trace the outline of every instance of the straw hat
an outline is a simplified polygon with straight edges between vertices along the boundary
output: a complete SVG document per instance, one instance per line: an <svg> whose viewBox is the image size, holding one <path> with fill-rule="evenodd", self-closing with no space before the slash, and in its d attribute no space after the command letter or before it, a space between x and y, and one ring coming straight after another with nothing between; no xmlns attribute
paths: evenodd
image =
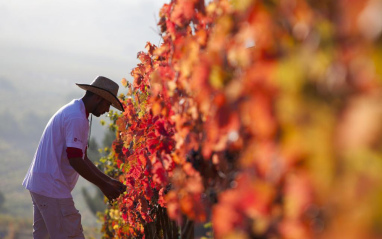
<svg viewBox="0 0 382 239"><path fill-rule="evenodd" d="M76 85L85 90L87 90L96 94L102 97L106 100L110 102L112 106L121 111L124 111L123 107L121 103L117 97L119 87L118 84L111 80L107 78L102 76L98 76L90 85L86 84L80 84L76 83Z"/></svg>

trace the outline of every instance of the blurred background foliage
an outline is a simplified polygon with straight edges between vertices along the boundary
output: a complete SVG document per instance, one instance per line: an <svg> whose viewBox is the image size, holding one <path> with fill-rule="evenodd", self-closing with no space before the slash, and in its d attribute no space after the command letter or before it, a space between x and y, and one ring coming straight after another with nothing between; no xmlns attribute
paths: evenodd
<svg viewBox="0 0 382 239"><path fill-rule="evenodd" d="M382 208L382 88L382 0L345 0L331 1L287 0L261 2L252 0L237 1L217 0L206 3L202 0L173 0L161 8L159 24L164 42L158 47L148 43L147 52L137 54L141 62L132 72L133 83L123 82L131 91L121 98L126 106L126 112L114 119L117 138L110 153L104 161L109 167L107 171L113 176L118 177L129 186L128 192L103 215L105 237L143 237L146 225L156 221L155 208L166 207L168 215L181 226L183 217L200 222L211 221L215 238L381 238ZM161 236L165 237L166 228L162 228Z"/></svg>

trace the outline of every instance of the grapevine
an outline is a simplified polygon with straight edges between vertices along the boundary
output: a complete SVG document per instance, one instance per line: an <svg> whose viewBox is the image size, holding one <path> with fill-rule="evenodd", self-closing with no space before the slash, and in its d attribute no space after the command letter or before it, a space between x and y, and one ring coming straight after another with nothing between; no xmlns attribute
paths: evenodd
<svg viewBox="0 0 382 239"><path fill-rule="evenodd" d="M189 222L211 222L215 238L379 238L382 234L378 226L382 221L381 197L382 193L382 123L381 92L382 26L377 24L382 4L378 0L328 1L285 0L281 1L217 0L206 3L202 0L173 0L161 8L159 24L163 44L156 46L148 42L144 51L137 54L140 63L131 71L132 83L123 78L122 83L129 91L120 97L126 111L114 119L117 139L113 143L109 161L119 172L119 177L127 186L128 190L104 215L105 238L140 238L153 236L147 230L154 231L156 237L168 238Z"/></svg>

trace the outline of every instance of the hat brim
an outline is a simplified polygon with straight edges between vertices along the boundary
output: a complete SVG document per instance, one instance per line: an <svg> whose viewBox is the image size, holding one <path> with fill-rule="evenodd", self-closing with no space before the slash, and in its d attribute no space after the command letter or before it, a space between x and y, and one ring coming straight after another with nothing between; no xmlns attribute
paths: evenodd
<svg viewBox="0 0 382 239"><path fill-rule="evenodd" d="M121 111L124 112L124 109L122 104L116 96L109 91L98 87L86 84L80 84L76 83L76 85L80 87L82 89L87 90L96 94L100 96L111 103L112 106Z"/></svg>

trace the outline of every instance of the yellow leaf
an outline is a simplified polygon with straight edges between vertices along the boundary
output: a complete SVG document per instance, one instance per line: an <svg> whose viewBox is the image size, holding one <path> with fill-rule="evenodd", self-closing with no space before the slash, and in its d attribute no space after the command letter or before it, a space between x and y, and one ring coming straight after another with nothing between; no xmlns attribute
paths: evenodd
<svg viewBox="0 0 382 239"><path fill-rule="evenodd" d="M212 86L219 89L223 87L224 86L223 81L223 75L224 75L222 70L219 66L215 65L214 65L211 70L209 78L209 81Z"/></svg>
<svg viewBox="0 0 382 239"><path fill-rule="evenodd" d="M214 13L215 12L217 8L217 4L214 2L210 2L206 8L207 13L210 14Z"/></svg>
<svg viewBox="0 0 382 239"><path fill-rule="evenodd" d="M125 87L127 87L129 83L128 82L124 77L121 81L121 84Z"/></svg>
<svg viewBox="0 0 382 239"><path fill-rule="evenodd" d="M243 11L249 8L251 4L252 4L256 1L252 0L232 0L232 5L238 10Z"/></svg>

